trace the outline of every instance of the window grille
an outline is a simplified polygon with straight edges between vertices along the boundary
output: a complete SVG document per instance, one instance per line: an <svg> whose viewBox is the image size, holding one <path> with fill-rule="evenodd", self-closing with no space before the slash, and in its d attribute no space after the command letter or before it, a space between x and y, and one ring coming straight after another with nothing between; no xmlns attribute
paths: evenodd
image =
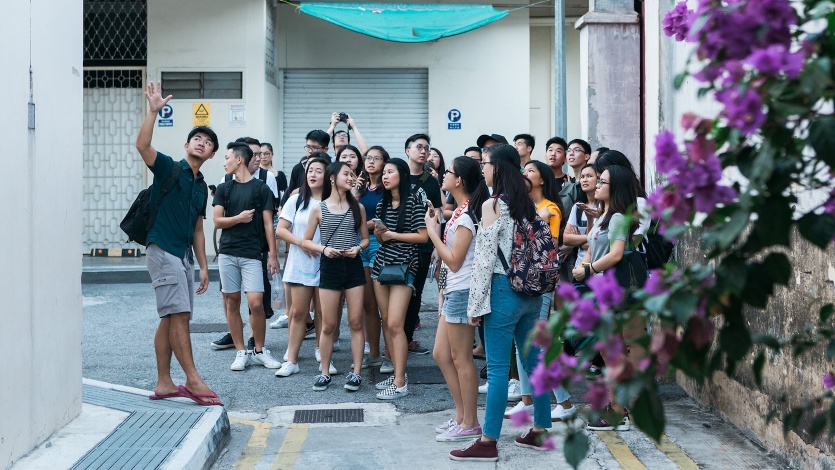
<svg viewBox="0 0 835 470"><path fill-rule="evenodd" d="M87 89L94 88L134 88L143 89L143 84L142 78L143 69L84 69L83 88Z"/></svg>
<svg viewBox="0 0 835 470"><path fill-rule="evenodd" d="M147 61L147 13L145 0L101 0L97 1L84 1L84 66L145 66Z"/></svg>
<svg viewBox="0 0 835 470"><path fill-rule="evenodd" d="M162 82L162 96L173 95L174 99L242 99L242 72L162 72L161 76Z"/></svg>

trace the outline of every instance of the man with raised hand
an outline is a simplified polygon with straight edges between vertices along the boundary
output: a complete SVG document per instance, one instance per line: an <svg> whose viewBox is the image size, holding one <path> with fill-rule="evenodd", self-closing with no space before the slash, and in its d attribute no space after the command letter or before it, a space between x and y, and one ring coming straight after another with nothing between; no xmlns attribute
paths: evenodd
<svg viewBox="0 0 835 470"><path fill-rule="evenodd" d="M200 268L200 284L196 291L199 296L207 290L209 281L203 229L208 193L200 167L215 155L218 145L217 135L208 127L202 126L192 129L184 146L186 157L176 163L171 157L156 151L151 143L157 113L173 96L162 97L160 83L150 83L145 94L150 109L139 130L136 147L145 163L151 170L154 176L151 194L151 208L160 196L162 186L176 164L180 166L178 183L161 200L154 225L150 229L147 239L146 263L156 295L157 308L160 321L154 341L158 375L157 384L150 399L186 397L201 405L222 405L221 399L205 384L195 367L190 339L189 324L193 310L194 276L193 258L196 257ZM170 369L172 351L186 375L186 384L178 386L171 380Z"/></svg>

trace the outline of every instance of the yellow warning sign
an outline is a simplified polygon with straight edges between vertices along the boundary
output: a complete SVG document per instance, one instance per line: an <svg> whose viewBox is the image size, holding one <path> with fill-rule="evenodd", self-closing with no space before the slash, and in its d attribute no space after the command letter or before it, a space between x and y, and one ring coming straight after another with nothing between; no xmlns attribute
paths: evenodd
<svg viewBox="0 0 835 470"><path fill-rule="evenodd" d="M210 103L193 103L193 127L202 126L210 126L210 111L211 107Z"/></svg>

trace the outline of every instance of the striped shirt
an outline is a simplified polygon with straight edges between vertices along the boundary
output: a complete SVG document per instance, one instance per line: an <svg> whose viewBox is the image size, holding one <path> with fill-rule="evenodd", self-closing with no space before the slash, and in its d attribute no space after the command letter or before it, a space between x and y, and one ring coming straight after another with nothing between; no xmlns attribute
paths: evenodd
<svg viewBox="0 0 835 470"><path fill-rule="evenodd" d="M380 245L371 274L374 279L378 276L382 267L387 265L404 264L408 265L408 273L416 276L420 249L418 244L408 243L394 240L390 240ZM406 202L403 227L402 233L415 233L422 228L426 228L424 217L423 206L415 194L411 194ZM384 217L383 203L382 199L376 208L376 215L390 231L397 231L399 210L388 207Z"/></svg>
<svg viewBox="0 0 835 470"><path fill-rule="evenodd" d="M325 201L320 202L321 213L320 234L323 245L342 251L350 249L357 245L358 234L360 232L354 228L354 219L352 211L350 208L344 213L334 213L329 210Z"/></svg>

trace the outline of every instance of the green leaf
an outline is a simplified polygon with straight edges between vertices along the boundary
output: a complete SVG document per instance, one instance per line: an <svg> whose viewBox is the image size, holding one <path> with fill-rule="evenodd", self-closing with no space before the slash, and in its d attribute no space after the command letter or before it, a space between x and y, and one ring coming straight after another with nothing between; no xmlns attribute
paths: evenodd
<svg viewBox="0 0 835 470"><path fill-rule="evenodd" d="M644 383L642 379L638 377L633 377L633 378L620 382L615 383L615 398L618 403L631 403L635 396L644 388Z"/></svg>
<svg viewBox="0 0 835 470"><path fill-rule="evenodd" d="M835 305L830 303L825 305L820 309L819 318L820 323L825 324L835 311Z"/></svg>
<svg viewBox="0 0 835 470"><path fill-rule="evenodd" d="M717 268L716 272L720 285L734 294L740 294L745 286L745 282L747 277L747 268L745 260L736 255L730 255L723 259Z"/></svg>
<svg viewBox="0 0 835 470"><path fill-rule="evenodd" d="M675 76L673 84L676 90L680 89L683 84L684 80L687 78L688 74L687 72L683 72Z"/></svg>
<svg viewBox="0 0 835 470"><path fill-rule="evenodd" d="M758 387L761 387L762 383L762 370L764 366L765 362L765 356L764 352L760 352L755 359L753 365L753 371L755 382Z"/></svg>
<svg viewBox="0 0 835 470"><path fill-rule="evenodd" d="M698 305L699 297L693 290L680 290L671 296L668 303L668 307L676 320L679 324L684 325L687 321L694 313Z"/></svg>
<svg viewBox="0 0 835 470"><path fill-rule="evenodd" d="M826 356L827 360L831 360L835 359L835 339L834 339L829 342L829 343L826 350Z"/></svg>
<svg viewBox="0 0 835 470"><path fill-rule="evenodd" d="M831 215L826 213L820 214L815 214L810 212L800 218L797 224L800 233L804 238L824 250L832 240L835 235L835 218Z"/></svg>
<svg viewBox="0 0 835 470"><path fill-rule="evenodd" d="M645 389L638 395L631 413L637 426L656 442L659 442L665 426L665 420L662 402L656 390Z"/></svg>
<svg viewBox="0 0 835 470"><path fill-rule="evenodd" d="M589 444L587 435L583 432L575 432L567 434L564 444L563 452L566 460L574 469L578 468L580 464L585 458L589 449Z"/></svg>
<svg viewBox="0 0 835 470"><path fill-rule="evenodd" d="M744 322L728 322L722 329L720 333L720 346L727 355L729 361L738 361L745 357L751 346L751 338Z"/></svg>
<svg viewBox="0 0 835 470"><path fill-rule="evenodd" d="M778 195L777 197L771 197L763 200L762 206L758 211L759 218L754 224L754 228L751 236L746 244L745 249L748 252L756 252L775 245L789 246L793 212L786 198Z"/></svg>
<svg viewBox="0 0 835 470"><path fill-rule="evenodd" d="M788 284L791 278L792 266L787 256L783 253L774 252L768 255L763 262L763 266L767 271L773 281L784 286Z"/></svg>
<svg viewBox="0 0 835 470"><path fill-rule="evenodd" d="M790 430L796 429L802 417L803 413L803 409L796 408L783 417L783 433L785 437Z"/></svg>
<svg viewBox="0 0 835 470"><path fill-rule="evenodd" d="M835 166L835 152L832 151L835 146L835 117L820 117L810 124L808 139L816 153L817 157L831 166Z"/></svg>
<svg viewBox="0 0 835 470"><path fill-rule="evenodd" d="M809 427L808 431L812 439L817 438L825 428L828 422L828 417L826 412L822 412L814 417Z"/></svg>
<svg viewBox="0 0 835 470"><path fill-rule="evenodd" d="M740 208L734 213L726 223L713 230L706 233L704 238L706 247L710 249L715 247L725 251L731 246L748 223L750 216L750 211Z"/></svg>
<svg viewBox="0 0 835 470"><path fill-rule="evenodd" d="M751 339L754 344L762 344L772 349L773 350L778 351L781 349L781 345L777 339L770 335L757 333L757 334L752 335Z"/></svg>

